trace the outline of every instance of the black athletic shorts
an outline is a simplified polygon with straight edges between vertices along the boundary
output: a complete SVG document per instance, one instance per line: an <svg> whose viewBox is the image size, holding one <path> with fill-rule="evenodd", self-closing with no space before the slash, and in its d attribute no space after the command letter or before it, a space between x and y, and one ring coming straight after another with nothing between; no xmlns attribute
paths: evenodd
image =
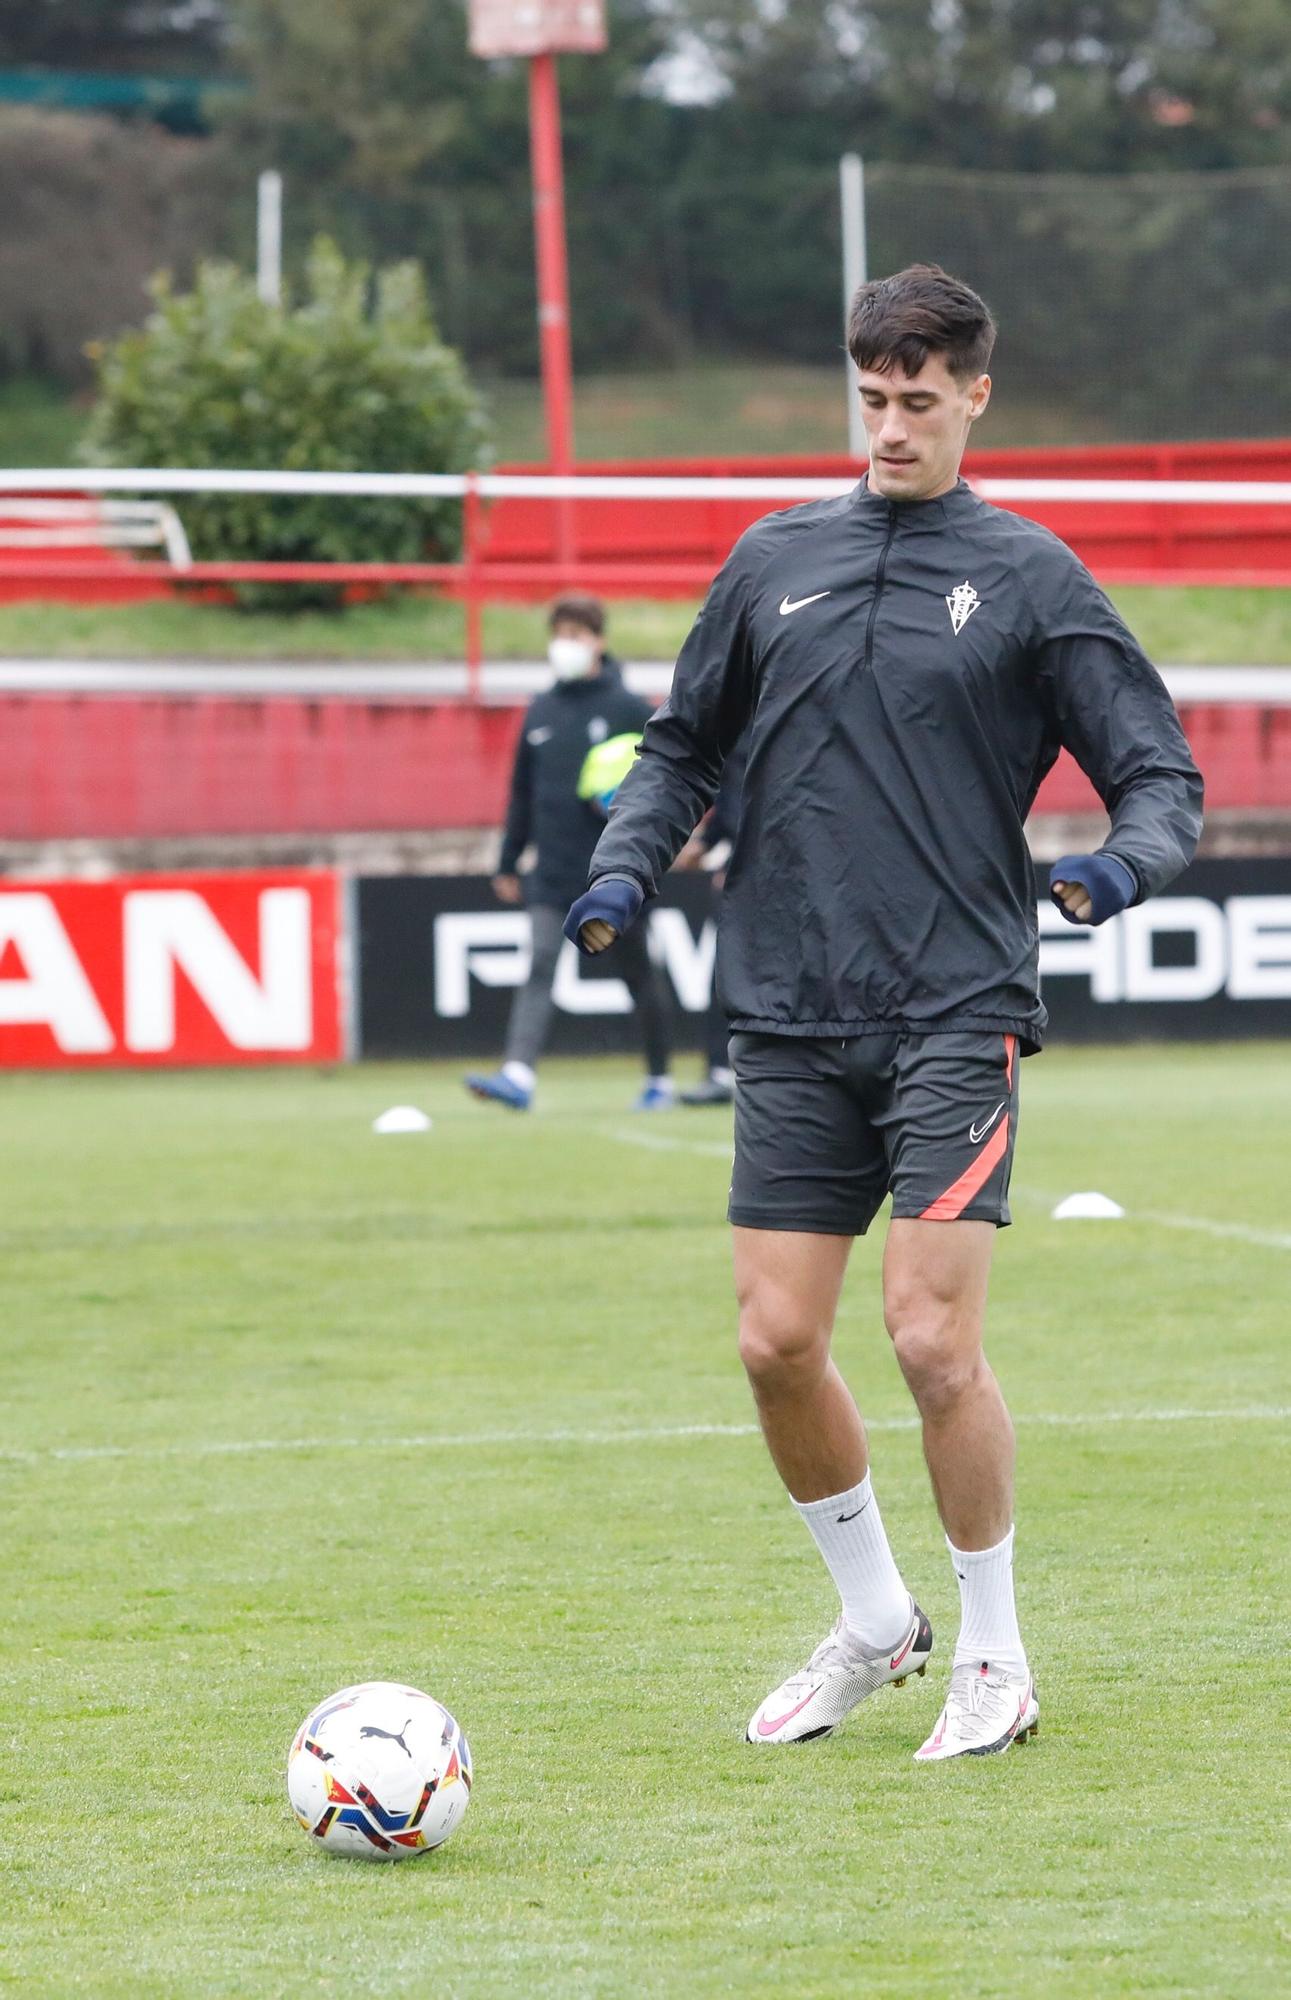
<svg viewBox="0 0 1291 2000"><path fill-rule="evenodd" d="M1004 1227L1011 1221L1007 1197L1016 1129L1018 1065L1017 1036L989 1031L875 1035L839 1041L736 1031L729 1042L735 1078L735 1156L728 1217L737 1226L848 1235L863 1235L889 1191L894 1218L985 1220Z"/></svg>

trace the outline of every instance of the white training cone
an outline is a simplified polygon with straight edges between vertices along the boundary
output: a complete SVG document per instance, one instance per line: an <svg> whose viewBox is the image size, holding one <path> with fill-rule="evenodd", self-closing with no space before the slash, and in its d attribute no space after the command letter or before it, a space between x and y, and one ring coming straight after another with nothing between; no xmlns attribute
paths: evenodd
<svg viewBox="0 0 1291 2000"><path fill-rule="evenodd" d="M417 1108L405 1105L400 1105L388 1109L375 1119L372 1128L374 1133L383 1135L428 1132L431 1128L431 1119Z"/></svg>
<svg viewBox="0 0 1291 2000"><path fill-rule="evenodd" d="M1051 1219L1058 1220L1081 1219L1123 1219L1126 1211L1110 1198L1096 1191L1087 1191L1072 1194L1060 1201L1052 1211Z"/></svg>

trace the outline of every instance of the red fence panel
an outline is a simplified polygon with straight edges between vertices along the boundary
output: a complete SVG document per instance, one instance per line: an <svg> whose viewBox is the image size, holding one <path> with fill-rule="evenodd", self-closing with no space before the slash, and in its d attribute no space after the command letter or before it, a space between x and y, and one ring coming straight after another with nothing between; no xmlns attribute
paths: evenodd
<svg viewBox="0 0 1291 2000"><path fill-rule="evenodd" d="M497 798L504 796L520 711L505 708L331 699L43 695L0 696L0 839L36 841L78 837L133 838L204 833L284 833L470 826L493 823Z"/></svg>
<svg viewBox="0 0 1291 2000"><path fill-rule="evenodd" d="M1099 577L1189 581L1198 576L1220 581L1235 573L1291 575L1291 510L1284 506L1148 503L1012 502L1012 509L1040 522L1068 542ZM979 450L968 453L963 468L969 478L1180 479L1272 481L1291 479L1291 440L1160 445ZM587 563L689 562L716 571L740 533L778 503L734 498L711 500L579 500L572 503L578 558ZM796 458L720 458L582 462L577 469L583 475L631 476L859 478L859 462L838 454ZM507 498L488 502L479 568L484 579L507 562L555 559L554 512L548 500ZM690 595L693 582L650 587L650 595ZM524 591L508 585L506 594L542 595L541 584ZM506 469L539 473L537 465Z"/></svg>
<svg viewBox="0 0 1291 2000"><path fill-rule="evenodd" d="M520 707L345 699L43 695L0 696L0 838L19 841L464 828L498 826L504 813ZM1291 809L1291 708L1246 704L1191 703L1181 709L1184 725L1205 777L1210 808ZM1078 768L1064 755L1042 787L1037 810L1053 812L1096 810L1098 801Z"/></svg>
<svg viewBox="0 0 1291 2000"><path fill-rule="evenodd" d="M581 499L554 505L549 499L502 498L479 504L480 546L472 545L473 573L485 595L541 600L557 586L558 516L572 519L574 554L586 586L613 595L692 596L701 593L741 532L778 502L746 498L677 500ZM1009 504L1059 534L1106 582L1287 582L1291 577L1291 509L1286 506L1148 502L1030 502ZM969 477L1274 481L1291 479L1291 440L1139 446L1057 447L971 451L964 463ZM59 549L0 560L0 599L35 598L103 602L171 594L175 587L162 565L99 549L78 559ZM579 474L854 479L862 470L857 461L838 454L807 457L721 458L583 462ZM638 577L633 571L677 564L677 575ZM442 585L452 594L465 595L469 579L456 575ZM516 578L517 564L542 564L545 574ZM476 502L467 502L468 525L476 520ZM540 466L503 468L538 473ZM223 588L208 581L206 595ZM359 589L379 580L370 574Z"/></svg>

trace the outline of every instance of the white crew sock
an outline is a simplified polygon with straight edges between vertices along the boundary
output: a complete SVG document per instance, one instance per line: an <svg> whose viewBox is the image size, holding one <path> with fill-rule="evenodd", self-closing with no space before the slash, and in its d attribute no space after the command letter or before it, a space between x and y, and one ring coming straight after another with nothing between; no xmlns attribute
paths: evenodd
<svg viewBox="0 0 1291 2000"><path fill-rule="evenodd" d="M717 1066L710 1069L709 1075L712 1082L728 1089L734 1086L734 1073L729 1067Z"/></svg>
<svg viewBox="0 0 1291 2000"><path fill-rule="evenodd" d="M808 1503L793 1503L804 1520L838 1588L846 1627L867 1647L879 1651L903 1637L911 1619L911 1600L892 1556L868 1473L859 1485L847 1492Z"/></svg>
<svg viewBox="0 0 1291 2000"><path fill-rule="evenodd" d="M959 1584L961 1601L961 1627L954 1655L953 1665L975 1664L985 1661L1014 1673L1024 1673L1027 1664L1017 1622L1013 1582L1013 1555L1014 1531L1011 1527L1006 1538L993 1547L982 1551L960 1551L946 1538Z"/></svg>
<svg viewBox="0 0 1291 2000"><path fill-rule="evenodd" d="M646 1081L646 1087L660 1091L669 1095L673 1094L675 1088L674 1081L670 1074L648 1075Z"/></svg>
<svg viewBox="0 0 1291 2000"><path fill-rule="evenodd" d="M530 1065L514 1060L503 1062L501 1074L509 1081L528 1093L532 1093L536 1082L536 1073Z"/></svg>

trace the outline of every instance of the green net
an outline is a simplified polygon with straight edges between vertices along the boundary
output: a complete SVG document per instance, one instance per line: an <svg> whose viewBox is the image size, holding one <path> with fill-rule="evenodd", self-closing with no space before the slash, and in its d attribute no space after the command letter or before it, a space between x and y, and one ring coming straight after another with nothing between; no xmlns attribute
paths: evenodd
<svg viewBox="0 0 1291 2000"><path fill-rule="evenodd" d="M1039 441L1054 441L1070 428L1084 440L1280 435L1291 425L1291 171L1259 171L1185 175L1029 176L938 172L880 166L868 173L870 268L876 275L917 259L941 263L981 291L1001 324L995 371L1011 402L1027 410Z"/></svg>

